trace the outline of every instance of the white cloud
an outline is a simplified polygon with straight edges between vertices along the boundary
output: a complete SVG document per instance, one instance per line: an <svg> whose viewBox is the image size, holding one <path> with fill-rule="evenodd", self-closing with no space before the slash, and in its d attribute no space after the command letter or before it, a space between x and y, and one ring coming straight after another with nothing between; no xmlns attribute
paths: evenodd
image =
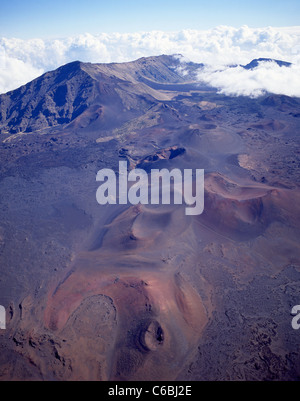
<svg viewBox="0 0 300 401"><path fill-rule="evenodd" d="M215 70L209 69L200 78L215 85L225 92L231 90L231 94L250 93L245 89L240 88L230 89L235 84L234 75L243 79L252 79L257 83L268 82L268 88L273 88L288 91L289 86L296 82L297 69L300 64L300 27L280 28L266 27L268 28L253 29L246 26L239 28L221 26L214 29L205 31L193 30L185 30L178 32L167 32L157 31L122 34L118 33L93 35L87 33L79 36L59 39L47 40L36 39L24 40L13 38L0 38L0 93L13 89L31 80L44 72L58 67L66 63L77 60L102 63L131 61L140 57L164 54L182 54L193 62L200 62L214 66ZM279 59L295 63L290 79L281 77L286 74L284 68L280 69L267 67L259 68L254 77L248 72L237 69L224 69L224 65L235 64L248 64L252 59L261 57ZM221 66L223 71L214 71ZM256 86L253 90L259 90Z"/></svg>
<svg viewBox="0 0 300 401"><path fill-rule="evenodd" d="M198 79L219 89L219 92L227 95L240 96L240 95L247 96L256 97L268 92L290 96L295 96L300 97L300 65L293 65L290 67L281 67L274 62L260 62L258 66L252 70L245 69L240 66L232 68L226 67L217 70L212 67L208 67L198 72Z"/></svg>
<svg viewBox="0 0 300 401"><path fill-rule="evenodd" d="M7 56L3 57L0 48L0 94L5 92L16 88L33 79L42 74L45 71L41 68L34 67L31 63L27 63L19 59Z"/></svg>

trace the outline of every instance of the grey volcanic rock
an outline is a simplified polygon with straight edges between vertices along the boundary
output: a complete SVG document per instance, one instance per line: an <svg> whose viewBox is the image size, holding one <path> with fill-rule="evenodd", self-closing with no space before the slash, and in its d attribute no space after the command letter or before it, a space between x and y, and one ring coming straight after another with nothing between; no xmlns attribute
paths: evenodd
<svg viewBox="0 0 300 401"><path fill-rule="evenodd" d="M291 308L299 304L300 252L300 207L299 99L271 94L256 99L220 95L212 88L201 86L194 78L200 64L182 62L181 57L163 55L120 64L95 64L75 62L49 72L16 90L0 96L0 302L7 310L7 329L0 331L0 380L299 380L299 333L291 327ZM203 215L185 216L185 205L99 205L96 200L96 174L100 168L109 168L117 172L120 160L128 162L128 169L205 169L205 203ZM188 74L180 73L183 65Z"/></svg>

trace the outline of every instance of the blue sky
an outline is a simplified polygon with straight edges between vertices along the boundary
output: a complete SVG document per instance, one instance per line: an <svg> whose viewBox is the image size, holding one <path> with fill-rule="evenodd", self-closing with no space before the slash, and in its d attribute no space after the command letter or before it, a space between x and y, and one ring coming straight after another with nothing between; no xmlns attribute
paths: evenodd
<svg viewBox="0 0 300 401"><path fill-rule="evenodd" d="M251 27L282 26L291 26L300 25L300 0L254 0L248 1L238 0L131 0L31 0L0 0L0 36L9 38L16 37L24 39L33 38L51 38L75 35L87 32L94 34L105 32L132 32L158 30L169 31L188 29L209 29L221 25L237 27L244 25Z"/></svg>

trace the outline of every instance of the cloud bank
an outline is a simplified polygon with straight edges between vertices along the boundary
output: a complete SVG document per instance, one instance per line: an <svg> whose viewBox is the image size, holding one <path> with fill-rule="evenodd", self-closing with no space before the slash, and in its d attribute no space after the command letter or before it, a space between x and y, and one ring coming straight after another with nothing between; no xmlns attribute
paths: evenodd
<svg viewBox="0 0 300 401"><path fill-rule="evenodd" d="M280 67L276 62L260 62L258 66L251 70L244 69L243 67L239 66L233 68L225 67L217 70L211 66L206 67L198 73L198 80L212 86L218 88L219 92L231 96L243 96L258 97L268 92L276 94L283 94L289 96L293 96L300 97L300 65L293 65L290 67Z"/></svg>
<svg viewBox="0 0 300 401"><path fill-rule="evenodd" d="M206 31L194 30L185 30L177 32L167 32L157 31L122 34L118 33L93 35L88 33L72 37L48 40L36 39L25 40L14 38L0 38L0 93L4 93L30 81L43 73L75 60L80 60L86 62L101 63L130 61L141 57L165 54L182 54L192 61L204 63L209 66L199 74L199 79L218 87L224 93L235 95L251 95L256 96L266 89L276 93L300 96L299 68L300 64L300 27L278 28L271 27L256 29L245 26L238 28L222 26ZM252 71L246 71L238 67L230 69L224 66L236 64L246 64L256 58L271 58L291 62L295 65L291 69L285 67L279 68L276 64L261 65Z"/></svg>

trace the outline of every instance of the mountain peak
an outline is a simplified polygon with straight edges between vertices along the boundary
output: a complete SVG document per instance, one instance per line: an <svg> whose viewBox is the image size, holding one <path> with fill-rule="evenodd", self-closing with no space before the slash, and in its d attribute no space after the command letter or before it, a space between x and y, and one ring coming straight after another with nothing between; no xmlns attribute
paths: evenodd
<svg viewBox="0 0 300 401"><path fill-rule="evenodd" d="M70 122L77 116L87 107L86 101L90 96L92 92L93 80L82 68L83 64L79 60L62 66L55 70L44 73L43 75L13 91L0 95L0 130L8 130L12 133L23 132L29 132L47 127Z"/></svg>
<svg viewBox="0 0 300 401"><path fill-rule="evenodd" d="M6 94L0 95L0 131L13 134L20 132L31 132L72 122L89 108L94 105L97 110L104 106L130 110L132 99L141 95L143 100L136 100L142 109L145 101L151 103L157 96L162 97L162 95L156 93L155 83L169 84L184 82L184 78L176 71L178 61L171 56L161 55L163 56L142 58L132 62L122 63L100 64L85 63L78 61L71 62L56 69L45 73L41 76L21 87ZM132 98L127 93L132 93Z"/></svg>
<svg viewBox="0 0 300 401"><path fill-rule="evenodd" d="M283 67L289 67L293 64L285 61L268 58L257 58L259 59L254 59L249 63L246 65L241 66L245 69L249 70L258 67L261 62L275 62L278 66Z"/></svg>

